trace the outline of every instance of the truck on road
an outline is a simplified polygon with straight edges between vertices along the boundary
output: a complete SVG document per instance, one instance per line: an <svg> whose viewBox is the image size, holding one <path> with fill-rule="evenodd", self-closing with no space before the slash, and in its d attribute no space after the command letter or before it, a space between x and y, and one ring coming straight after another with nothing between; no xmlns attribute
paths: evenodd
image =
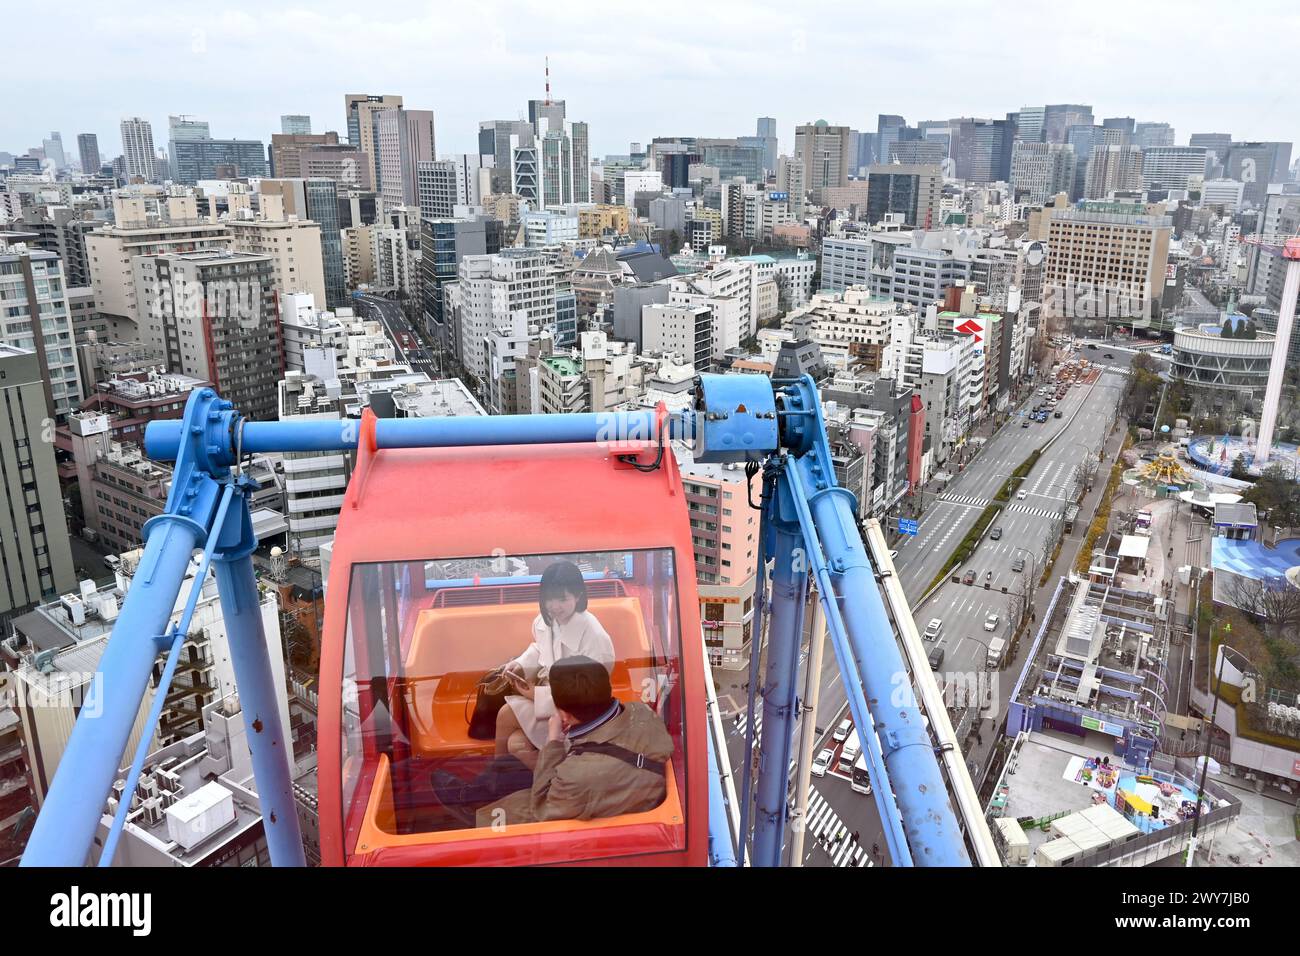
<svg viewBox="0 0 1300 956"><path fill-rule="evenodd" d="M1006 648L1006 639L1001 637L997 637L990 640L987 649L986 667L990 670L1000 669Z"/></svg>

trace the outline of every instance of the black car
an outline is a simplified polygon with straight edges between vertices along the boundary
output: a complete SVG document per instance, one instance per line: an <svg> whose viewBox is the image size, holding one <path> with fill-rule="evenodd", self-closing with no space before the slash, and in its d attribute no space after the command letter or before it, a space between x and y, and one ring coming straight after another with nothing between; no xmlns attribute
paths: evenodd
<svg viewBox="0 0 1300 956"><path fill-rule="evenodd" d="M1058 419L1062 417L1062 411L1058 410L1054 412L1054 418L1058 418Z"/></svg>
<svg viewBox="0 0 1300 956"><path fill-rule="evenodd" d="M1024 559L1018 557L1013 563L1012 567L1013 571L1018 573L1023 572L1025 565Z"/></svg>
<svg viewBox="0 0 1300 956"><path fill-rule="evenodd" d="M1104 358L1109 359L1114 359L1114 355L1110 353L1105 353Z"/></svg>
<svg viewBox="0 0 1300 956"><path fill-rule="evenodd" d="M1088 349L1093 350L1097 350L1098 346L1094 343L1089 343L1087 346Z"/></svg>
<svg viewBox="0 0 1300 956"><path fill-rule="evenodd" d="M994 528L991 533L990 538L995 541L1000 539L1002 536L1002 530L1000 526Z"/></svg>

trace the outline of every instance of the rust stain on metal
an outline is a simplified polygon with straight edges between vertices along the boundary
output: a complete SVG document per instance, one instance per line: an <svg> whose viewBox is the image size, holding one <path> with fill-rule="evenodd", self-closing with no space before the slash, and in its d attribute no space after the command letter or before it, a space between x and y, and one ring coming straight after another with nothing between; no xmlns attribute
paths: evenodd
<svg viewBox="0 0 1300 956"><path fill-rule="evenodd" d="M252 724L255 733L261 733L263 729L263 724L259 717L254 720Z"/></svg>

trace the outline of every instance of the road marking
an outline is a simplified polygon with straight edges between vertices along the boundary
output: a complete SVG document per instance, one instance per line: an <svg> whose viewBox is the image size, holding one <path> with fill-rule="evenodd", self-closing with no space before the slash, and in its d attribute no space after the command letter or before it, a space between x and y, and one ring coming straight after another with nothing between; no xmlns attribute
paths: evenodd
<svg viewBox="0 0 1300 956"><path fill-rule="evenodd" d="M832 866L864 866L869 855L867 849L860 845L854 845L849 835L852 831L843 823L830 805L813 784L809 789L805 834L805 847L810 837L815 844L818 834L825 832L832 838L842 831L846 834L845 838L836 845L832 861Z"/></svg>

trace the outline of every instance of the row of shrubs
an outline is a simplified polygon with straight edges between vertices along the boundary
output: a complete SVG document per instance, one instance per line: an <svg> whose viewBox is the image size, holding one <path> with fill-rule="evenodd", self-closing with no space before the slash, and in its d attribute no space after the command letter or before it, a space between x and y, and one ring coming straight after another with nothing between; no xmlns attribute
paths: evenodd
<svg viewBox="0 0 1300 956"><path fill-rule="evenodd" d="M985 530L1001 511L1001 506L995 503L988 506L982 511L976 522L957 546L942 569L931 582L926 593L947 577L951 570L968 560L974 552Z"/></svg>
<svg viewBox="0 0 1300 956"><path fill-rule="evenodd" d="M1042 447L1034 450L1028 458L1014 470L995 495L994 500L1002 502L1009 501L1015 485L1027 476L1036 464L1043 452Z"/></svg>

